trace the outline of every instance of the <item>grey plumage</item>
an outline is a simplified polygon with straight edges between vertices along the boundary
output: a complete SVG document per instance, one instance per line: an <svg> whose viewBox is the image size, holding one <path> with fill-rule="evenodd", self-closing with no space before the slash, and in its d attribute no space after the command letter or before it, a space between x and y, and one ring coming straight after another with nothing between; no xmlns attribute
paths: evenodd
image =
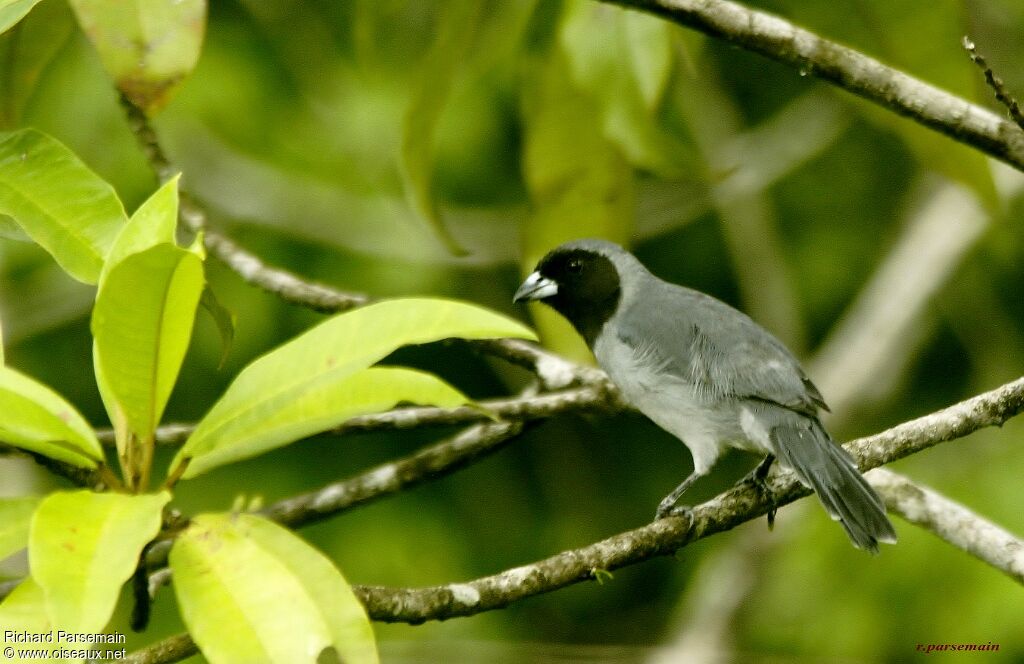
<svg viewBox="0 0 1024 664"><path fill-rule="evenodd" d="M564 314L587 339L597 359L628 402L686 444L693 455L694 471L659 507L659 517L669 513L680 494L698 478L707 473L728 446L774 456L816 492L830 517L841 522L855 546L877 553L877 542L895 542L896 536L879 497L861 475L849 455L831 439L818 418L819 409L827 409L823 397L788 350L776 338L744 314L708 295L664 281L651 274L634 256L611 242L585 239L560 246L546 258L516 296L525 299L533 292ZM613 265L618 283L609 284L607 275L588 279L583 266L564 263L563 256L575 257L569 263L586 263L592 255L593 272L600 272L601 256ZM596 308L603 312L595 321L591 310ZM560 279L576 284L553 285ZM566 293L572 287L585 293ZM559 274L545 277L545 269Z"/></svg>

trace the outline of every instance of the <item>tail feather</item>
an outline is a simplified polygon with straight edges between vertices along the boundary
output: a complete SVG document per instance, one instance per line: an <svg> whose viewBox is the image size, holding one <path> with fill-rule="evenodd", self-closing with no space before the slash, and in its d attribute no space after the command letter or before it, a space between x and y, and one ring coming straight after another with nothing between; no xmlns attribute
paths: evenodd
<svg viewBox="0 0 1024 664"><path fill-rule="evenodd" d="M873 553L878 553L878 542L896 543L896 533L886 514L883 502L859 471L851 456L840 446L833 441L817 420L801 418L802 422L781 422L770 431L779 462L795 471L800 479L814 490L828 514L841 523L855 546Z"/></svg>

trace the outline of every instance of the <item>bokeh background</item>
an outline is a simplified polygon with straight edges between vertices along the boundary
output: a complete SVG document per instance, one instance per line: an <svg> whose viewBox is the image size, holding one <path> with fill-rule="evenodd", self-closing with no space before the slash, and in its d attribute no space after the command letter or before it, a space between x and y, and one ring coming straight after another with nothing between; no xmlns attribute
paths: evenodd
<svg viewBox="0 0 1024 664"><path fill-rule="evenodd" d="M188 188L207 207L214 225L270 262L334 285L379 296L423 294L459 297L533 321L553 349L584 358L578 342L554 318L510 305L513 288L539 255L563 239L600 234L629 244L656 275L706 291L751 313L803 357L834 412L827 424L840 439L872 433L1016 378L1024 360L1024 213L1021 174L800 72L665 22L592 1L213 0L200 64L154 123ZM490 613L441 623L375 626L387 662L645 661L823 661L909 661L919 643L997 643L984 661L1024 661L1024 596L1019 585L921 530L897 521L900 543L874 559L855 549L812 500L783 509L772 533L761 519L658 560ZM469 469L303 530L356 583L419 586L476 578L594 541L649 521L657 501L691 470L686 448L639 416L555 418ZM3 128L36 126L68 144L116 188L131 211L155 188L153 177L124 122L113 87L63 1L43 0L20 27L0 38L0 122ZM997 108L959 43L969 33L1011 89L1024 96L1024 5L1017 0L779 0L753 3L979 103ZM107 425L92 375L88 317L94 291L69 279L34 245L0 238L0 306L9 363L61 391L97 426ZM268 502L345 477L451 434L444 430L315 438L180 485L175 505L186 513L228 509L239 495ZM283 304L210 260L209 281L238 318L236 342L223 369L216 327L203 314L166 420L192 422L207 409L242 365L319 320L312 312ZM1024 422L1014 421L892 464L897 469L1017 533L1024 533ZM525 373L454 346L404 350L394 359L435 371L476 397L505 395L526 381ZM45 491L55 481L25 461L0 459L0 493ZM691 492L694 501L710 497L749 470L757 460L736 453ZM170 591L163 590L150 631L130 638L130 647L182 630ZM430 221L440 221L467 255L455 256ZM435 147L409 158L416 140ZM114 628L127 632L124 606Z"/></svg>

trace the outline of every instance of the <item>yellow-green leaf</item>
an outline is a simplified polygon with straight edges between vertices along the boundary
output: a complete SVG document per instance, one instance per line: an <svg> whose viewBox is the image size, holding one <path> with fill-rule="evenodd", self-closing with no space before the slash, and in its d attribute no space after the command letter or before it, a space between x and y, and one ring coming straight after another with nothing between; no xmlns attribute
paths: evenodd
<svg viewBox="0 0 1024 664"><path fill-rule="evenodd" d="M40 0L0 0L0 33L4 32L20 21Z"/></svg>
<svg viewBox="0 0 1024 664"><path fill-rule="evenodd" d="M380 302L332 317L250 364L242 371L203 419L176 458L175 463L225 445L253 445L261 451L288 442L284 437L265 440L258 444L243 441L236 432L250 430L256 423L268 420L280 409L298 408L296 402L313 409L321 418L323 403L336 400L331 390L345 390L345 380L383 358L401 346L426 343L455 337L471 339L505 337L535 339L533 332L514 320L480 307L452 300L429 298L408 298ZM392 393L383 399L384 390L372 397L377 404L389 403L391 399L409 399L421 393L426 383L418 382L415 394ZM293 423L283 432L289 435L306 435L322 430ZM196 475L203 464L189 467L188 477ZM325 416L316 426L338 418ZM361 401L358 407L367 408L369 401ZM384 379L364 378L369 382Z"/></svg>
<svg viewBox="0 0 1024 664"><path fill-rule="evenodd" d="M13 553L26 547L28 543L29 524L33 513L40 500L38 497L28 496L29 497L5 498L0 499L0 561Z"/></svg>
<svg viewBox="0 0 1024 664"><path fill-rule="evenodd" d="M138 208L117 236L106 259L101 278L106 276L112 268L131 255L139 253L158 244L176 244L175 234L178 215L178 181L180 176L176 176L163 185Z"/></svg>
<svg viewBox="0 0 1024 664"><path fill-rule="evenodd" d="M96 283L106 256L127 218L122 206L112 187L89 169L66 147L51 137L31 128L0 134L0 214L7 214L36 242L46 249L70 276L86 283Z"/></svg>
<svg viewBox="0 0 1024 664"><path fill-rule="evenodd" d="M169 557L183 619L204 656L213 664L313 661L327 648L333 647L341 661L351 664L375 664L378 660L368 617L343 577L329 560L291 532L256 515L199 515L176 541Z"/></svg>
<svg viewBox="0 0 1024 664"><path fill-rule="evenodd" d="M94 468L103 457L102 450L93 430L75 408L50 388L9 367L0 367L0 441L80 467Z"/></svg>
<svg viewBox="0 0 1024 664"><path fill-rule="evenodd" d="M160 528L163 508L170 499L169 493L145 495L102 494L82 490L53 493L46 497L36 510L31 523L29 541L29 560L32 576L44 591L48 615L55 628L73 632L98 632L104 627L112 614L123 584L133 573L144 545L156 536Z"/></svg>
<svg viewBox="0 0 1024 664"><path fill-rule="evenodd" d="M174 587L183 620L206 659L213 664L260 662L314 662L322 652L332 644L331 632L316 602L286 563L248 536L248 524L257 517L245 515L199 515L175 541L168 559L175 579Z"/></svg>
<svg viewBox="0 0 1024 664"><path fill-rule="evenodd" d="M219 466L253 456L329 429L354 416L389 410L401 402L449 407L462 405L470 401L465 395L433 375L409 369L393 367L371 367L349 376L327 373L295 385L287 393L278 393L273 400L261 402L258 408L246 410L233 419L221 420L211 411L216 427L207 427L205 418L175 459L175 465L186 458L192 459L183 477L187 479Z"/></svg>
<svg viewBox="0 0 1024 664"><path fill-rule="evenodd" d="M164 242L131 255L116 264L104 278L92 316L92 329L96 345L97 373L112 421L116 420L119 408L131 430L142 439L148 438L159 422L175 382L191 337L197 307L204 284L202 262L194 253Z"/></svg>

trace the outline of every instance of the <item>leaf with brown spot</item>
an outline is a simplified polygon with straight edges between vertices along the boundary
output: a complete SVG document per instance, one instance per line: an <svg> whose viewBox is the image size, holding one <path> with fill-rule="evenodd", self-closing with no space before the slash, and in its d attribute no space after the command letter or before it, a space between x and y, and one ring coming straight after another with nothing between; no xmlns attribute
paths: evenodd
<svg viewBox="0 0 1024 664"><path fill-rule="evenodd" d="M206 0L132 0L69 0L81 27L97 50L105 68L114 79L118 87L134 104L148 113L154 113L166 104L179 84L192 71L198 59L206 26Z"/></svg>

